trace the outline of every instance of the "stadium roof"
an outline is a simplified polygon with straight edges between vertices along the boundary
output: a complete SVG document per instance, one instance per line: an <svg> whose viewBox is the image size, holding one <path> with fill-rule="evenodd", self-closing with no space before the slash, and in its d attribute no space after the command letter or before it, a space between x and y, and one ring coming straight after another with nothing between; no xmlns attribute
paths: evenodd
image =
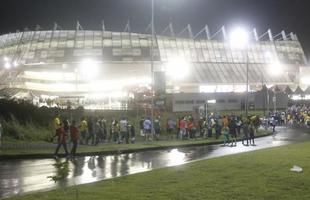
<svg viewBox="0 0 310 200"><path fill-rule="evenodd" d="M155 62L155 71L165 71L168 88L169 87L190 85L197 88L206 85L244 85L246 81L246 68L249 67L249 84L256 85L261 83L270 84L290 85L296 83L299 67L306 64L305 56L297 37L294 33L287 34L283 31L274 35L270 29L260 36L255 29L249 32L251 41L247 48L242 50L232 48L229 43L225 26L212 34L207 26L195 34L193 33L190 25L186 26L180 33L176 34L171 23L161 33L157 32L154 44L149 33L150 25L144 34L132 33L129 21L123 32L116 32L106 31L104 24L101 31L84 30L78 22L75 30L59 30L57 23L52 30L41 30L39 26L35 31L28 30L21 32L5 34L0 36L0 82L3 88L11 88L46 92L79 94L89 92L107 92L99 88L107 88L107 81L113 82L118 86L116 90L124 90L129 84L150 84L150 74L151 48L153 43L153 58ZM87 66L81 69L84 60L88 59ZM97 69L89 67L96 64ZM183 79L176 79L181 75Z"/></svg>

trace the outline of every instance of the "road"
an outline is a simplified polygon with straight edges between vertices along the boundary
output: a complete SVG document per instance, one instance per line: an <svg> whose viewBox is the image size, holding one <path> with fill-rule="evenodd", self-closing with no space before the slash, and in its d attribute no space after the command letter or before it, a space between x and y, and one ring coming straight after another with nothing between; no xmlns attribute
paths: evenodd
<svg viewBox="0 0 310 200"><path fill-rule="evenodd" d="M181 148L169 150L159 150L109 156L77 157L69 161L70 174L67 179L56 184L46 177L56 175L57 170L54 165L57 161L53 159L36 159L0 161L0 198L4 198L39 191L45 191L61 187L76 185L94 182L137 173L149 171L155 169L172 166L176 166L190 162L218 157L245 152L274 147L310 140L310 135L302 132L301 130L294 130L283 127L278 127L276 135L255 139L256 146L243 146L239 141L236 147L230 147L219 145L204 146Z"/></svg>

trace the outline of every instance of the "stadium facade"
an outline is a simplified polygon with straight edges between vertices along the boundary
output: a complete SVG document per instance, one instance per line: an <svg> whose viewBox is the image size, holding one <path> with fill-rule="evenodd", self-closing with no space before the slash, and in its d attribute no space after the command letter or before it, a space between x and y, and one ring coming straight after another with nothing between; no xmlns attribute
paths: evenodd
<svg viewBox="0 0 310 200"><path fill-rule="evenodd" d="M212 36L207 26L195 35L189 25L179 34L175 34L171 24L160 34L156 34L152 41L152 35L147 33L143 34L132 32L129 22L123 32L106 31L104 26L98 31L84 30L77 24L76 30L60 30L56 23L53 30L42 30L38 27L35 31L26 30L22 32L4 34L0 36L0 75L1 95L17 97L33 96L40 98L57 98L75 101L82 104L98 99L102 99L100 108L113 109L120 107L120 99L134 98L134 93L144 89L150 89L151 81L151 60L154 65L155 80L163 80L156 87L163 88L168 94L174 94L177 102L178 94L241 93L246 91L247 67L250 88L253 92L261 89L263 85L271 86L276 85L280 87L299 85L299 68L307 64L300 42L294 33L287 34L283 31L275 36L270 30L259 36L255 29L251 32L251 40L246 49L236 49L231 46L224 26Z"/></svg>

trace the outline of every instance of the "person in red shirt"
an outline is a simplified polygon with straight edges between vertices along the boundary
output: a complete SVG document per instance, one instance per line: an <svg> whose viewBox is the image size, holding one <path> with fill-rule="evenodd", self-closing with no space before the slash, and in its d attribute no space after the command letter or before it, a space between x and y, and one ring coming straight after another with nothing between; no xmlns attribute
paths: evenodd
<svg viewBox="0 0 310 200"><path fill-rule="evenodd" d="M186 130L187 126L185 118L182 118L179 123L180 133L180 137L181 139L185 139L186 135Z"/></svg>
<svg viewBox="0 0 310 200"><path fill-rule="evenodd" d="M64 123L61 123L61 127L59 129L57 134L58 138L58 143L55 153L55 157L57 157L58 153L59 150L62 145L65 151L66 157L68 154L66 143L66 134L64 128Z"/></svg>
<svg viewBox="0 0 310 200"><path fill-rule="evenodd" d="M190 139L194 139L195 138L196 130L194 123L193 118L191 117L188 122L187 126L190 138Z"/></svg>
<svg viewBox="0 0 310 200"><path fill-rule="evenodd" d="M70 128L70 134L71 140L73 144L71 151L70 155L71 153L71 155L75 155L78 143L79 138L78 135L78 129L76 125L76 121L73 120L71 125Z"/></svg>

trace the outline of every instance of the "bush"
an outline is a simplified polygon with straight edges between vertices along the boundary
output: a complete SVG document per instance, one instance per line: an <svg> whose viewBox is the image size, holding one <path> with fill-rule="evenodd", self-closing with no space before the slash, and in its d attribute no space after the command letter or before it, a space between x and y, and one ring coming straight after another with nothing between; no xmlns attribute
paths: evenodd
<svg viewBox="0 0 310 200"><path fill-rule="evenodd" d="M11 120L5 121L7 120L2 120L2 124L4 133L4 138L11 140L11 139L25 141L49 141L49 137L50 139L52 135L52 128L47 127L43 127L37 126L31 123L21 124L15 117L11 116Z"/></svg>

